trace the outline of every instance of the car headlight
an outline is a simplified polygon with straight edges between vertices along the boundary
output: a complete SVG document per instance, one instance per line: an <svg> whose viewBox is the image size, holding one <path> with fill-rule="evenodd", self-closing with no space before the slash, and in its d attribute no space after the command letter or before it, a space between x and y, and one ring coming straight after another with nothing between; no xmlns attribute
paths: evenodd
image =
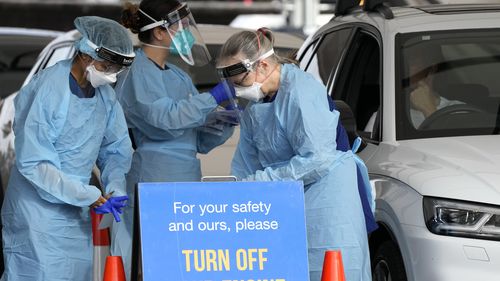
<svg viewBox="0 0 500 281"><path fill-rule="evenodd" d="M436 234L474 238L479 239L500 240L500 207L497 206L447 199L428 197L424 197L423 202L424 215L427 227L431 232Z"/></svg>

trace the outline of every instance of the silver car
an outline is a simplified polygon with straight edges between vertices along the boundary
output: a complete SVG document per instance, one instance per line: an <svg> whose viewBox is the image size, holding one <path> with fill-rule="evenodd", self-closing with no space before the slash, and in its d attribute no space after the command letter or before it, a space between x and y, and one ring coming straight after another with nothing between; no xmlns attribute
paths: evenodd
<svg viewBox="0 0 500 281"><path fill-rule="evenodd" d="M58 36L63 32L39 29L33 29L13 27L0 27L0 99L19 89L33 65L36 61L39 54L47 44Z"/></svg>
<svg viewBox="0 0 500 281"><path fill-rule="evenodd" d="M345 126L351 137L361 136L365 143L358 155L366 162L376 197L376 219L380 227L369 238L374 280L447 281L500 280L500 135L500 5L443 5L387 8L381 4L370 7L340 6L350 1L337 1L337 15L308 39L299 53L302 68L311 73L328 88L328 92L337 102ZM423 96L433 110L421 112Z"/></svg>

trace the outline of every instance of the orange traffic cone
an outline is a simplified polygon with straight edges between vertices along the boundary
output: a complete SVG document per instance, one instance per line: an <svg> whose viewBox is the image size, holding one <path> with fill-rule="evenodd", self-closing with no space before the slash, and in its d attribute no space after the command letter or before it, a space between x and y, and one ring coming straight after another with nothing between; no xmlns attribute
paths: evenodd
<svg viewBox="0 0 500 281"><path fill-rule="evenodd" d="M321 281L345 281L345 276L343 266L342 258L340 250L329 250L325 252Z"/></svg>
<svg viewBox="0 0 500 281"><path fill-rule="evenodd" d="M106 260L106 264L105 268L103 281L126 281L123 263L121 256L108 256Z"/></svg>
<svg viewBox="0 0 500 281"><path fill-rule="evenodd" d="M102 281L103 277L105 263L106 259L110 254L110 241L109 228L99 230L98 227L101 221L103 214L96 214L93 210L91 212L93 242L93 281Z"/></svg>

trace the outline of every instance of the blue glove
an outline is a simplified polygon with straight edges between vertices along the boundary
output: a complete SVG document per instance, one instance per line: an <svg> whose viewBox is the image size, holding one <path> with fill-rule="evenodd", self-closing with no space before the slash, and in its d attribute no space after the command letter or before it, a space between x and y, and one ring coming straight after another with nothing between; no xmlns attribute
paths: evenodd
<svg viewBox="0 0 500 281"><path fill-rule="evenodd" d="M233 98L237 97L236 96L234 87L231 84L226 82L227 81L223 81L219 83L208 92L213 96L217 103L217 104L221 104L225 101L229 100L229 95L228 90Z"/></svg>
<svg viewBox="0 0 500 281"><path fill-rule="evenodd" d="M121 220L119 214L122 214L122 208L126 206L126 201L128 200L128 196L121 196L119 197L112 197L107 200L104 204L98 207L95 207L94 210L97 214L101 214L112 213L114 217L116 222L120 222Z"/></svg>

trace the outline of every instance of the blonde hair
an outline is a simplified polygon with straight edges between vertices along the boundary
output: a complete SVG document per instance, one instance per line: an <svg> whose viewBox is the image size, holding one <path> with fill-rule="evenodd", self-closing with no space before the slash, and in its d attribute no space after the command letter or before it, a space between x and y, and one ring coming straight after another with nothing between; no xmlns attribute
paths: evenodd
<svg viewBox="0 0 500 281"><path fill-rule="evenodd" d="M244 56L244 58L254 61L270 50L274 48L274 36L269 28L259 28L256 32L250 31L242 31L231 36L221 48L218 61L222 61L228 58L234 57L240 54ZM266 59L278 64L291 63L296 64L298 63L291 59L282 57L275 53Z"/></svg>

